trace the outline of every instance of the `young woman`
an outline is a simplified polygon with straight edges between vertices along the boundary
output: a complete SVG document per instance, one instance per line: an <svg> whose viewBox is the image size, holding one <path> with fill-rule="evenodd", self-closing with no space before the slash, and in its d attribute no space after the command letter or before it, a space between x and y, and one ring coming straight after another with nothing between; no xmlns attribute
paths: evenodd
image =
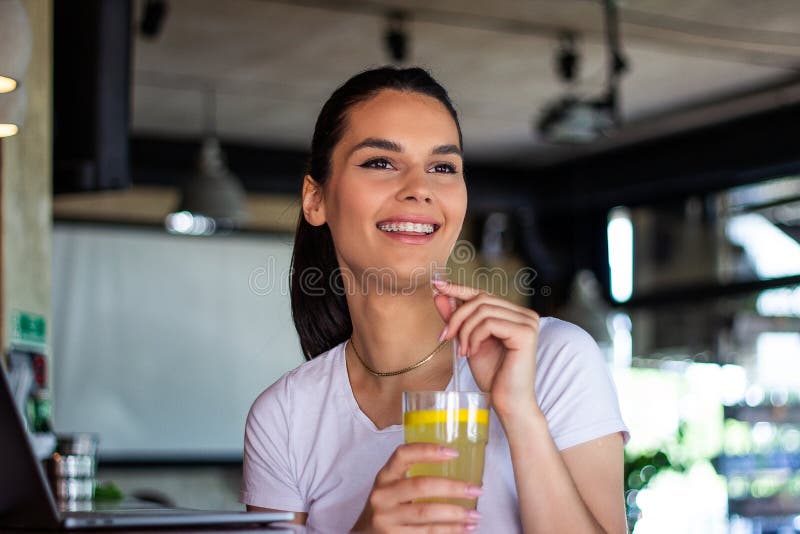
<svg viewBox="0 0 800 534"><path fill-rule="evenodd" d="M503 533L524 532L626 532L623 492L623 442L628 434L619 412L615 390L596 344L583 330L478 290L445 282L431 285L434 270L443 269L460 233L467 206L460 125L446 91L422 69L379 68L356 75L335 91L322 109L313 135L310 166L302 187L302 208L295 238L291 295L293 317L306 358L311 360L283 376L256 399L246 423L242 500L250 509L296 511L298 520L323 532L462 532L479 528ZM443 478L406 478L410 464L452 459L452 450L429 444L403 444L401 392L416 390L441 390L452 386L451 344L456 337L465 357L460 359L459 374L462 389L490 392L492 409L482 488ZM459 497L480 495L477 512L450 504L413 502L422 497ZM460 304L452 311L450 296Z"/></svg>

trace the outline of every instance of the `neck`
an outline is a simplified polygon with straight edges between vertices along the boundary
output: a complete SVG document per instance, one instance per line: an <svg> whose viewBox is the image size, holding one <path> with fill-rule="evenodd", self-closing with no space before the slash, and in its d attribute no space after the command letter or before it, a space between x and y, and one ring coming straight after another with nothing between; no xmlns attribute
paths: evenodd
<svg viewBox="0 0 800 534"><path fill-rule="evenodd" d="M371 369L381 372L397 371L417 363L439 346L438 337L445 324L435 307L432 290L425 287L407 295L395 294L348 294L348 304L353 326L352 338L360 356ZM351 379L384 391L396 391L420 389L443 389L451 375L450 348L447 344L431 360L416 369L392 377L381 377L370 374L358 360L350 346L351 359Z"/></svg>

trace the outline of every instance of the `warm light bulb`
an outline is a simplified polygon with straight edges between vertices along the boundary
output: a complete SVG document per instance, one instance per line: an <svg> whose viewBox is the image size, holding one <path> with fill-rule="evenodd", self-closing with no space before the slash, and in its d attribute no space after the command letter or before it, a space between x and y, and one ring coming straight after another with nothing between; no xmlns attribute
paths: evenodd
<svg viewBox="0 0 800 534"><path fill-rule="evenodd" d="M17 125L13 124L0 124L0 138L12 136L17 134L19 129Z"/></svg>
<svg viewBox="0 0 800 534"><path fill-rule="evenodd" d="M12 91L16 89L18 83L14 79L4 76L0 76L0 93L7 93Z"/></svg>

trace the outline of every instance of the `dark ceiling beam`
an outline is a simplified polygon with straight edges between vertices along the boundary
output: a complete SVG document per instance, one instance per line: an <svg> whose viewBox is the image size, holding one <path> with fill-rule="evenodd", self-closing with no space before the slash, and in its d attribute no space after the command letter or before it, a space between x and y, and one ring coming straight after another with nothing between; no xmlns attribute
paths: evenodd
<svg viewBox="0 0 800 534"><path fill-rule="evenodd" d="M71 192L125 188L130 184L128 135L130 119L129 104L130 83L131 1L84 0L80 2L53 2L53 190L55 194Z"/></svg>
<svg viewBox="0 0 800 534"><path fill-rule="evenodd" d="M667 136L554 165L537 173L538 178L530 184L529 191L532 196L544 200L537 203L543 216L607 210L617 205L633 206L671 200L681 200L693 195L704 195L737 186L800 173L800 102L709 126Z"/></svg>
<svg viewBox="0 0 800 534"><path fill-rule="evenodd" d="M646 308L650 309L661 306L690 305L701 301L714 299L722 297L752 296L757 293L770 289L796 286L800 285L800 275L762 280L747 281L722 284L711 282L662 288L648 293L638 294L625 303L614 303L615 306L627 309Z"/></svg>
<svg viewBox="0 0 800 534"><path fill-rule="evenodd" d="M242 182L246 190L256 192L267 192L279 194L297 194L300 188L306 157L304 152L222 142L224 156L230 168ZM197 171L201 144L199 139L184 139L162 138L154 136L134 135L131 139L131 160L133 184L145 185L179 186L192 179Z"/></svg>

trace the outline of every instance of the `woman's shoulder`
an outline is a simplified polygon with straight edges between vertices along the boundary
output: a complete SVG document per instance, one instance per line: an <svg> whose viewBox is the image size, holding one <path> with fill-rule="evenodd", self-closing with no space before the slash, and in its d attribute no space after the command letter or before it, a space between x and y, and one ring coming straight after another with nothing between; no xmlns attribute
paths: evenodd
<svg viewBox="0 0 800 534"><path fill-rule="evenodd" d="M552 317L544 317L540 319L537 359L537 368L543 371L548 368L562 372L568 369L597 367L605 365L605 358L595 340L581 327L572 323Z"/></svg>
<svg viewBox="0 0 800 534"><path fill-rule="evenodd" d="M547 419L551 434L559 450L614 432L623 431L624 440L628 438L627 430L621 418L616 390L605 355L593 338L580 326L555 318L542 318L540 325L539 350L537 356L536 379L535 389L540 406Z"/></svg>
<svg viewBox="0 0 800 534"><path fill-rule="evenodd" d="M285 412L292 406L296 404L297 399L307 400L319 397L320 392L330 388L331 384L338 379L338 373L335 372L337 365L342 364L344 355L344 342L287 372L261 393L254 401L250 411L250 417L269 411L279 410Z"/></svg>
<svg viewBox="0 0 800 534"><path fill-rule="evenodd" d="M561 350L565 348L585 349L589 348L596 349L597 345L594 339L581 327L572 323L553 317L541 317L539 325L539 347L554 350Z"/></svg>

